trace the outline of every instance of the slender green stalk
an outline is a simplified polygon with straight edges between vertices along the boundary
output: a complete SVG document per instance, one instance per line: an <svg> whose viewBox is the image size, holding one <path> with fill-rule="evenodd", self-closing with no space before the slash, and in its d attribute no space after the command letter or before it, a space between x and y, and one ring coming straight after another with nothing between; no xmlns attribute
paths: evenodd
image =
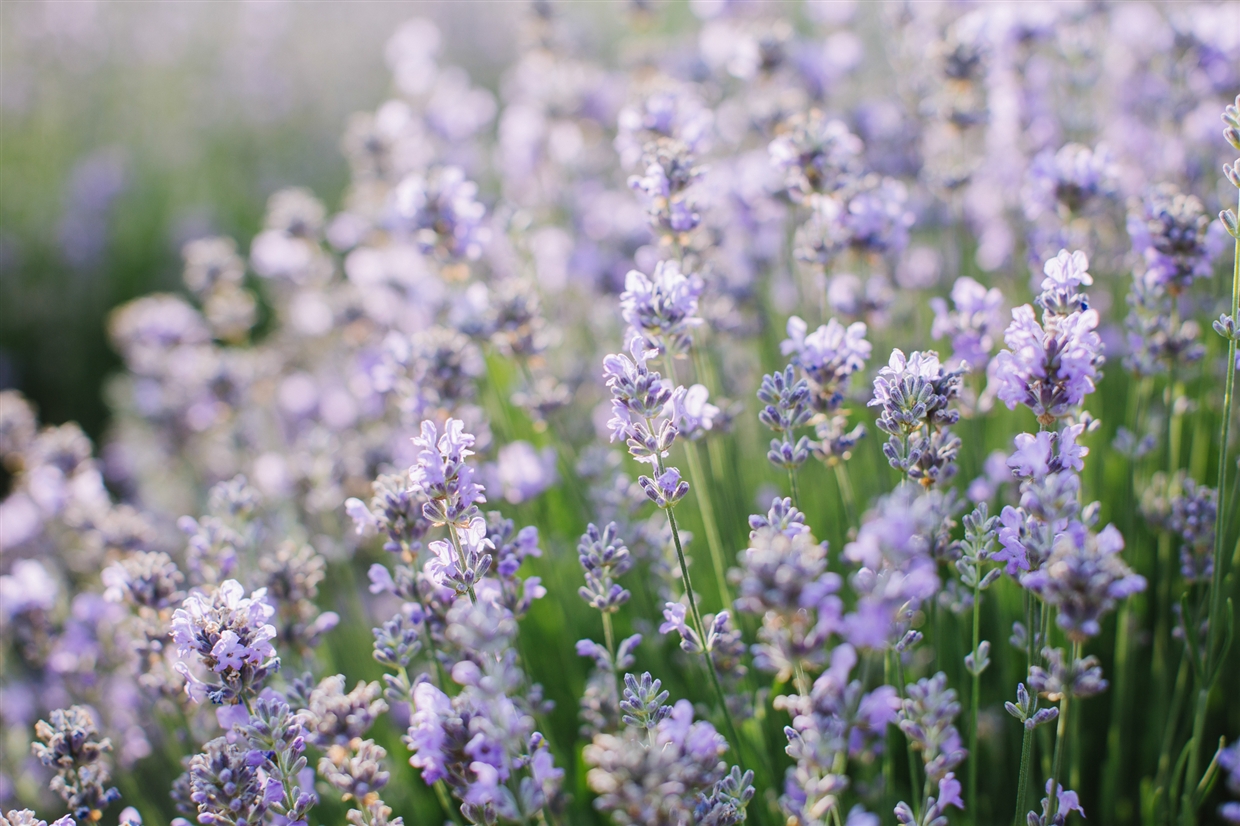
<svg viewBox="0 0 1240 826"><path fill-rule="evenodd" d="M667 513L683 581L696 629L704 646L707 640L705 629L690 580L687 564L674 515L673 508L668 507ZM727 699L719 680L713 660L709 651L704 651L707 670L719 702L729 733L729 738L736 746L738 761L743 763L740 748L741 742L727 705Z"/></svg>
<svg viewBox="0 0 1240 826"><path fill-rule="evenodd" d="M840 492L841 497L849 523L849 530L859 527L859 517L855 499L848 471L843 461L835 462L834 469Z"/></svg>
<svg viewBox="0 0 1240 826"><path fill-rule="evenodd" d="M906 740L910 785L910 797L914 797L917 787L917 761L911 739L906 736ZM906 697L905 690L905 682L901 654L897 651L892 651L892 655L895 665L898 695L902 698ZM920 821L920 810L917 814Z"/></svg>
<svg viewBox="0 0 1240 826"><path fill-rule="evenodd" d="M1058 793L1062 788L1060 781L1064 749L1067 738L1067 726L1071 695L1071 690L1068 686L1061 697L1051 782L1049 793L1047 823L1053 822L1054 815L1058 812ZM1080 657L1081 643L1073 642L1071 652L1071 662L1075 663Z"/></svg>
<svg viewBox="0 0 1240 826"><path fill-rule="evenodd" d="M727 583L725 561L710 491L710 482L703 470L695 442L686 438L684 442L691 486L697 499L705 529L708 546L716 578L722 609L730 609L732 600ZM675 367L671 352L665 352L665 364L671 383L676 384Z"/></svg>
<svg viewBox="0 0 1240 826"><path fill-rule="evenodd" d="M980 698L980 672L975 661L972 671L971 708L971 717L968 778L969 782L969 809L976 816L977 810L978 727ZM973 656L976 658L980 642L980 615L981 579L974 573L972 620Z"/></svg>
<svg viewBox="0 0 1240 826"><path fill-rule="evenodd" d="M793 506L800 509L800 499L796 471L792 468L787 468L790 486L790 492Z"/></svg>
<svg viewBox="0 0 1240 826"><path fill-rule="evenodd" d="M1027 796L1028 776L1030 767L1032 748L1032 729L1026 726L1023 732L1018 790L1016 798L1016 811L1014 821L1014 826L1024 826L1026 818L1025 800Z"/></svg>
<svg viewBox="0 0 1240 826"><path fill-rule="evenodd" d="M1223 599L1224 567L1225 558L1223 554L1224 533L1223 508L1216 508L1215 537L1213 552L1213 570L1209 585L1209 607L1206 645L1203 654L1202 685L1199 686L1185 787L1185 823L1194 822L1196 804L1191 791L1198 783L1199 753L1208 707L1208 697L1220 671L1215 660L1219 653L1219 634L1224 624L1223 613L1225 604ZM1237 343L1234 338L1228 341L1219 453L1217 491L1218 503L1227 502L1226 489L1228 478L1228 452L1235 386ZM1231 316L1233 320L1240 320L1240 236L1234 242ZM1236 207L1240 211L1240 194Z"/></svg>

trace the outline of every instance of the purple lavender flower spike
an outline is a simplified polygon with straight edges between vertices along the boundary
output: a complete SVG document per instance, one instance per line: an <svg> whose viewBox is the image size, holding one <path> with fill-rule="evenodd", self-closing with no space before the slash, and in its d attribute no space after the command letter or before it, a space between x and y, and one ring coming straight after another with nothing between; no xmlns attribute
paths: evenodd
<svg viewBox="0 0 1240 826"><path fill-rule="evenodd" d="M394 190L391 208L393 225L396 229L409 235L425 253L438 255L450 261L477 260L489 240L489 229L484 225L485 207L476 200L477 185L466 179L463 171L456 166L436 167L426 174L413 174L404 179Z"/></svg>
<svg viewBox="0 0 1240 826"><path fill-rule="evenodd" d="M454 529L460 548L459 554L454 542L443 539L430 542L428 548L433 556L426 562L425 573L429 580L437 586L451 589L459 595L468 592L478 584L491 566L494 544L487 536L486 520L476 515L466 526Z"/></svg>
<svg viewBox="0 0 1240 826"><path fill-rule="evenodd" d="M485 502L484 489L474 482L474 469L464 461L473 454L474 436L466 432L462 421L449 418L445 424L442 437L432 421L422 421L421 435L412 439L417 452L417 463L408 470L413 491L428 500L423 507L424 516L435 525L448 524L464 528L478 515L477 503Z"/></svg>
<svg viewBox="0 0 1240 826"><path fill-rule="evenodd" d="M1153 187L1128 214L1127 227L1135 252L1143 257L1151 281L1173 295L1178 295L1196 280L1211 276L1213 259L1219 250L1221 237L1210 220L1201 201L1195 196L1182 194L1172 184Z"/></svg>
<svg viewBox="0 0 1240 826"><path fill-rule="evenodd" d="M999 398L1013 411L1019 403L1029 406L1042 424L1049 424L1071 412L1095 387L1103 360L1101 339L1095 330L1098 324L1098 314L1093 309L1072 313L1044 329L1035 318L1032 307L1025 305L1012 310L1013 319L1004 337L1010 350L1001 351L992 361L988 374Z"/></svg>
<svg viewBox="0 0 1240 826"><path fill-rule="evenodd" d="M57 774L50 784L51 790L56 791L78 819L99 820L101 810L120 798L119 790L107 786L111 778L106 755L113 750L109 738L101 738L91 713L86 707L74 705L67 709L55 709L49 716L50 722L40 719L35 727L36 742L32 744L33 756Z"/></svg>
<svg viewBox="0 0 1240 826"><path fill-rule="evenodd" d="M1021 576L1022 585L1037 594L1048 604L1058 607L1058 624L1072 641L1081 642L1101 632L1100 618L1114 608L1117 601L1144 590L1146 586L1145 578L1135 573L1118 557L1125 544L1118 530L1109 525L1096 535L1077 522L1057 538L1053 550L1044 567Z"/></svg>
<svg viewBox="0 0 1240 826"><path fill-rule="evenodd" d="M930 305L936 314L930 334L935 338L951 338L953 353L949 365L955 368L967 363L970 370L983 370L988 363L1000 329L1003 325L1003 297L998 288L987 289L970 277L960 277L954 284L950 295L955 309L949 310L946 301L937 297L930 299Z"/></svg>
<svg viewBox="0 0 1240 826"><path fill-rule="evenodd" d="M171 629L180 659L175 668L186 679L186 691L195 702L209 699L216 704L234 704L257 695L267 676L279 669L280 662L270 641L276 637L276 630L268 621L275 613L275 608L264 601L267 589L259 589L245 599L243 587L234 580L227 580L209 594L194 591L172 615ZM186 661L192 654L218 678L219 682L205 682L194 675Z"/></svg>
<svg viewBox="0 0 1240 826"><path fill-rule="evenodd" d="M697 316L699 298L704 288L703 280L697 275L683 273L678 262L673 259L657 262L651 277L632 269L625 278L625 291L620 295L622 316L627 323L644 337L648 346L661 352L682 353L692 344L692 328L702 324L704 320Z"/></svg>
<svg viewBox="0 0 1240 826"><path fill-rule="evenodd" d="M846 328L833 318L810 334L806 322L794 315L787 323L787 338L781 344L781 352L786 356L792 355L791 362L802 370L811 384L813 407L821 412L832 412L840 406L846 392L849 377L864 368L872 348L866 338L866 325L862 322L854 322Z"/></svg>

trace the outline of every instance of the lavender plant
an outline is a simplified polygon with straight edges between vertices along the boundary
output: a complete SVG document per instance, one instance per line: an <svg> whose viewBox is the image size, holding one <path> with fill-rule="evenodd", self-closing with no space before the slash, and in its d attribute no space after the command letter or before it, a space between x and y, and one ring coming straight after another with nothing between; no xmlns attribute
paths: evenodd
<svg viewBox="0 0 1240 826"><path fill-rule="evenodd" d="M1062 826L1075 819L1152 826L1240 820L1224 793L1240 794L1234 597L1240 505L1233 431L1240 263L1223 297L1221 233L1240 234L1210 172L1218 149L1199 135L1204 117L1223 110L1226 140L1240 151L1240 53L1231 6L690 3L598 8L604 27L572 5L537 3L497 11L514 56L491 89L448 63L445 32L427 19L398 28L384 53L394 77L393 98L351 120L343 143L351 178L337 203L296 187L275 192L250 243L203 235L184 246L182 288L117 307L108 329L124 367L108 388L113 424L98 449L75 424L44 424L17 391L0 392L0 631L1 802L13 826L106 822L220 826L413 823L914 826L1002 822Z"/></svg>

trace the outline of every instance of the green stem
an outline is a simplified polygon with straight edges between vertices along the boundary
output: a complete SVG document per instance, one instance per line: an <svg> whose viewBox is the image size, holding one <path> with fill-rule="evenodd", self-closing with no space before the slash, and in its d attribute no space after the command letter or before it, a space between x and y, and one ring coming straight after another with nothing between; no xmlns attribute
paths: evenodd
<svg viewBox="0 0 1240 826"><path fill-rule="evenodd" d="M1225 604L1223 600L1224 564L1223 546L1225 539L1224 508L1216 508L1215 537L1213 552L1213 570L1209 585L1209 609L1203 673L1209 682L1199 688L1199 696L1194 717L1193 736L1185 789L1194 789L1198 782L1199 750L1208 707L1208 696L1218 675L1215 659L1218 653L1219 634L1224 624L1223 612ZM1227 502L1226 490L1228 478L1228 452L1235 386L1237 343L1234 338L1228 342L1221 430L1220 434L1217 497L1219 503ZM1240 321L1240 237L1234 242L1231 316L1234 321ZM1185 811L1186 821L1195 817L1195 811ZM1240 211L1240 194L1236 205Z"/></svg>
<svg viewBox="0 0 1240 826"><path fill-rule="evenodd" d="M1050 790L1048 796L1048 806L1047 823L1053 822L1054 817L1058 810L1058 793L1061 788L1060 779L1064 749L1067 731L1067 722L1071 697L1071 687L1067 686L1063 694L1060 703L1060 711L1058 720L1054 758ZM1081 647L1080 642L1073 642L1070 662L1074 663L1079 659Z"/></svg>
<svg viewBox="0 0 1240 826"><path fill-rule="evenodd" d="M855 498L847 469L843 461L839 461L834 465L834 469L840 491L841 497L849 523L849 530L859 527L859 520Z"/></svg>
<svg viewBox="0 0 1240 826"><path fill-rule="evenodd" d="M707 640L704 626L693 589L673 509L670 507L666 510L684 586L698 635L704 647ZM740 741L727 704L727 699L720 683L710 651L703 650L708 672L728 729L730 739L735 745L738 761L743 764L740 748Z"/></svg>
<svg viewBox="0 0 1240 826"><path fill-rule="evenodd" d="M800 499L796 472L794 468L789 467L787 470L790 484L790 491L793 506L800 510Z"/></svg>
<svg viewBox="0 0 1240 826"><path fill-rule="evenodd" d="M1204 727L1208 709L1208 702L1211 685L1202 685L1198 691L1192 735L1187 747L1189 751L1188 764L1181 807L1182 822L1187 826L1196 822L1196 811L1198 803L1195 792L1198 784L1198 777L1200 746L1204 736Z"/></svg>
<svg viewBox="0 0 1240 826"><path fill-rule="evenodd" d="M906 735L906 742L910 784L910 798L915 795L917 787L917 762L911 739ZM905 698L905 683L902 660L899 652L893 650L892 655L894 660L897 680L897 688L900 698ZM920 821L920 810L917 814Z"/></svg>
<svg viewBox="0 0 1240 826"><path fill-rule="evenodd" d="M727 587L726 572L721 540L715 518L713 503L709 488L709 481L703 471L695 442L686 438L684 442L692 490L696 496L707 536L707 540L723 610L730 609L732 600ZM674 361L670 351L664 351L664 361L669 379L674 386L677 382Z"/></svg>
<svg viewBox="0 0 1240 826"><path fill-rule="evenodd" d="M1026 816L1025 800L1027 796L1028 776L1030 767L1032 748L1032 729L1023 725L1023 731L1020 767L1014 826L1025 826Z"/></svg>
<svg viewBox="0 0 1240 826"><path fill-rule="evenodd" d="M969 783L969 809L977 818L977 766L979 757L978 752L978 729L980 696L980 673L976 659L980 643L980 571L974 569L974 579L972 617L973 655L975 659L972 676L971 704L972 722L970 730L969 761L968 779Z"/></svg>

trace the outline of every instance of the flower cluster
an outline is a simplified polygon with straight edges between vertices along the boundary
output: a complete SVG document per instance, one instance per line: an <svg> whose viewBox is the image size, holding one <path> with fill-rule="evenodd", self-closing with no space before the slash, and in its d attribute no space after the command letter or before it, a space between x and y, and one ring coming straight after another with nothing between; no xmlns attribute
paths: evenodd
<svg viewBox="0 0 1240 826"><path fill-rule="evenodd" d="M275 608L265 600L267 589L259 589L244 597L244 587L236 580L227 580L211 592L194 591L174 613L171 624L172 634L180 660L175 668L186 680L186 693L197 702L207 699L216 704L238 704L257 695L269 675L278 670L281 663L271 642L276 636L276 629L269 621L275 613ZM198 677L190 666L189 658L194 658L211 673L210 683Z"/></svg>

